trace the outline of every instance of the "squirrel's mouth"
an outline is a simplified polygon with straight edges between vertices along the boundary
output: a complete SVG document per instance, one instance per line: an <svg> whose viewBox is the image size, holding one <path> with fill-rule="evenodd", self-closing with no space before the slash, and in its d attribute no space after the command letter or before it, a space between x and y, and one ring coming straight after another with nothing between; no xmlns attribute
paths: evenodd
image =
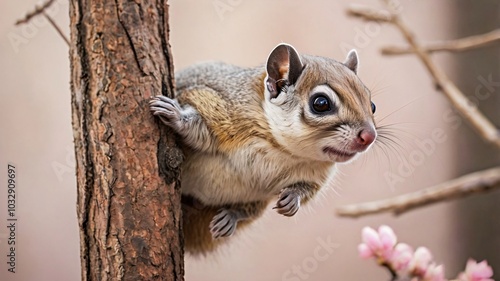
<svg viewBox="0 0 500 281"><path fill-rule="evenodd" d="M356 154L357 153L352 153L345 151L339 150L332 147L324 147L323 150L323 152L327 154L331 157L335 159L335 161L339 162L343 162L348 160L355 156Z"/></svg>

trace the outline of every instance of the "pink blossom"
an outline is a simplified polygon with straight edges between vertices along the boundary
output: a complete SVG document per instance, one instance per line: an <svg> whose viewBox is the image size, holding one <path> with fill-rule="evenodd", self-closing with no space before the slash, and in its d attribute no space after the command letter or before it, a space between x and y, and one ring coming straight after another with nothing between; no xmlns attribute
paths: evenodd
<svg viewBox="0 0 500 281"><path fill-rule="evenodd" d="M378 232L372 228L368 227L364 227L362 231L362 239L364 243L358 246L358 250L361 257L369 257L376 256L383 261L388 261L391 259L394 247L397 241L397 238L392 229L387 226L383 225L379 227Z"/></svg>
<svg viewBox="0 0 500 281"><path fill-rule="evenodd" d="M374 255L373 251L364 243L362 243L358 245L358 251L361 258L366 259L373 257Z"/></svg>
<svg viewBox="0 0 500 281"><path fill-rule="evenodd" d="M413 251L412 247L407 244L403 243L400 243L395 246L391 260L391 265L394 270L398 272L407 272L408 270L409 262L412 260L413 256Z"/></svg>
<svg viewBox="0 0 500 281"><path fill-rule="evenodd" d="M395 246L397 242L397 238L394 232L389 226L383 225L381 226L380 226L378 230L379 238L380 239L382 248L381 249L381 253L384 259L387 260L391 259L393 252L394 246Z"/></svg>
<svg viewBox="0 0 500 281"><path fill-rule="evenodd" d="M362 230L362 239L365 244L375 253L378 252L382 249L382 243L378 234L373 228L368 227L364 227Z"/></svg>
<svg viewBox="0 0 500 281"><path fill-rule="evenodd" d="M412 281L447 281L444 276L444 265L436 265L430 251L424 247L420 247L413 251L412 247L404 243L397 243L397 238L393 230L389 226L381 225L377 231L369 227L364 227L362 231L362 237L363 243L358 245L358 251L361 257L365 259L370 258L375 258L379 264L388 267L392 273L396 273L398 277L402 277ZM465 271L458 276L458 281L495 281L491 278L493 275L493 271L486 261L478 262L474 260L470 259L467 263Z"/></svg>
<svg viewBox="0 0 500 281"><path fill-rule="evenodd" d="M494 280L490 278L493 276L493 272L492 268L488 265L486 260L483 261L479 263L473 259L469 259L466 266L465 272L460 274L459 276L459 280L464 281L494 281Z"/></svg>
<svg viewBox="0 0 500 281"><path fill-rule="evenodd" d="M429 265L423 279L425 281L446 281L446 280L444 276L444 266L442 265L437 265L434 263L430 265Z"/></svg>
<svg viewBox="0 0 500 281"><path fill-rule="evenodd" d="M416 276L418 276L423 277L433 258L432 255L429 250L425 247L421 247L417 248L412 259L409 264L409 270Z"/></svg>

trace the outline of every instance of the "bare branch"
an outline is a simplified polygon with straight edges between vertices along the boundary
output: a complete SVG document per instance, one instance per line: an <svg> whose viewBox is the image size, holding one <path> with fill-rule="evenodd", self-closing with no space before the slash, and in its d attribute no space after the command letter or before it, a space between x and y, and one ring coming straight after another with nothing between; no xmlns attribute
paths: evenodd
<svg viewBox="0 0 500 281"><path fill-rule="evenodd" d="M54 0L49 0L46 2L41 6L40 7L36 6L34 11L30 13L27 14L24 18L17 21L16 21L15 25L18 25L27 23L34 17L38 15L43 13L45 10L46 9L53 4Z"/></svg>
<svg viewBox="0 0 500 281"><path fill-rule="evenodd" d="M388 11L384 10L371 8L364 5L352 4L347 9L348 14L355 17L359 17L365 20L371 21L382 22L390 22L393 20L393 16Z"/></svg>
<svg viewBox="0 0 500 281"><path fill-rule="evenodd" d="M59 27L49 15L47 15L43 10L43 14L49 22L56 30L60 36L61 36L68 46L70 45L69 39L67 38Z"/></svg>
<svg viewBox="0 0 500 281"><path fill-rule="evenodd" d="M436 52L440 51L457 52L465 51L489 46L494 44L500 42L500 29L497 29L487 33L463 38L455 40L450 40L438 42L430 43L423 47L424 51L428 53ZM381 52L385 55L394 55L409 54L413 53L413 49L411 47L395 46L389 46L382 48Z"/></svg>
<svg viewBox="0 0 500 281"><path fill-rule="evenodd" d="M393 212L396 216L413 209L433 203L466 196L475 193L482 193L496 189L500 189L500 167L496 167L473 173L412 193L388 199L359 204L349 205L337 208L337 215L347 217L358 217L366 215L387 212Z"/></svg>
<svg viewBox="0 0 500 281"><path fill-rule="evenodd" d="M37 6L33 12L27 14L24 18L17 21L16 21L15 25L19 25L28 23L34 17L39 15L43 15L55 29L58 33L61 36L69 47L70 43L68 39L64 34L61 29L51 17L46 13L45 12L46 9L53 4L54 0L48 0L48 1L43 4L43 5L39 7Z"/></svg>
<svg viewBox="0 0 500 281"><path fill-rule="evenodd" d="M452 104L462 116L463 118L467 120L483 139L490 143L494 144L498 148L500 148L500 132L490 120L485 117L483 113L479 111L477 107L472 104L469 100L456 86L438 66L431 60L429 55L421 45L417 41L413 34L405 23L400 18L396 11L391 10L390 0L384 0L385 3L392 15L392 19L391 23L398 28L416 55L423 63L433 78L440 91L442 91Z"/></svg>

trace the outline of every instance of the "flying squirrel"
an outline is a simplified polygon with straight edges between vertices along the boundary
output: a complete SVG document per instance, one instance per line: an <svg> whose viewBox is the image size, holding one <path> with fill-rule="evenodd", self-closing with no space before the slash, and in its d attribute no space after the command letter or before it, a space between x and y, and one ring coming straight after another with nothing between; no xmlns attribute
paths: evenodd
<svg viewBox="0 0 500 281"><path fill-rule="evenodd" d="M347 162L368 149L377 137L377 133L373 116L375 105L371 100L371 93L357 76L358 56L355 50L350 51L343 63L329 58L299 54L290 44L279 44L271 52L264 67L244 68L224 63L213 62L194 65L176 74L176 90L174 99L163 96L156 96L150 100L150 110L163 123L173 129L180 139L185 157L181 171L181 187L183 198L183 227L186 251L193 254L209 254L243 227L260 217L271 202L275 211L287 217L295 215L302 205L310 200L327 181L336 168L336 163Z"/></svg>

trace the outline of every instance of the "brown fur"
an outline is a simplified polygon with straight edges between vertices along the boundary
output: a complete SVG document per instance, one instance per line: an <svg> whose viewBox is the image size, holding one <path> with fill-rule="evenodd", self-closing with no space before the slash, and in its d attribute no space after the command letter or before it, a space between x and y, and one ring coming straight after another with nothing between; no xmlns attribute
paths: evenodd
<svg viewBox="0 0 500 281"><path fill-rule="evenodd" d="M262 70L257 83L250 85L256 95L252 97L246 97L245 110L226 110L229 108L239 108L241 104L232 104L235 103L241 103L241 101L232 101L205 87L193 87L181 92L178 98L180 103L186 103L192 105L199 113L213 133L218 141L220 150L224 152L228 152L246 145L251 139L256 137L269 140L275 148L282 148L274 140L271 134L270 129L261 107L261 103L264 98L264 94L263 81L266 73ZM238 123L238 126L233 125Z"/></svg>
<svg viewBox="0 0 500 281"><path fill-rule="evenodd" d="M181 106L186 108L182 117L184 126L176 132L184 135L186 159L183 165L183 227L186 251L195 255L204 255L214 251L231 238L212 238L225 236L211 233L212 221L216 226L212 231L216 233L230 225L235 226L238 232L263 214L270 202L274 202L277 212L286 216L293 216L300 206L310 200L325 183L337 160L322 150L323 146L333 146L342 149L353 140L338 132L338 127L348 127L351 135L362 126L374 126L369 92L356 75L356 70L347 66L357 65L357 53L349 57L356 60L354 64L343 64L331 59L304 55L290 64L277 61L283 53L272 61L271 70L276 77L266 82L266 67L244 68L221 63L207 63L193 66L176 75L177 87L176 98ZM338 110L334 113L321 115L311 109L311 100L318 94L325 94L326 91L335 102ZM272 97L273 84L266 84L279 78L284 83L283 92L278 96ZM287 72L294 65L294 74L301 74L293 84L286 80ZM295 198L293 209L287 209L288 203L290 198ZM226 216L226 210L235 210L236 217ZM233 224L220 219L230 217ZM221 209L225 211L214 219ZM280 46L278 51L287 50ZM189 114L196 111L196 117ZM218 226L221 221L226 224ZM288 53L294 49L288 48Z"/></svg>
<svg viewBox="0 0 500 281"><path fill-rule="evenodd" d="M186 251L193 255L205 255L214 251L221 245L232 237L226 237L215 239L213 239L209 227L210 222L222 207L223 206L205 206L198 202L193 198L184 196L182 205L183 209L183 228L185 248ZM251 212L255 218L260 217L264 212L269 202L260 202L260 204L248 204L249 208L248 212ZM237 226L237 232L251 224L252 220L241 220Z"/></svg>

